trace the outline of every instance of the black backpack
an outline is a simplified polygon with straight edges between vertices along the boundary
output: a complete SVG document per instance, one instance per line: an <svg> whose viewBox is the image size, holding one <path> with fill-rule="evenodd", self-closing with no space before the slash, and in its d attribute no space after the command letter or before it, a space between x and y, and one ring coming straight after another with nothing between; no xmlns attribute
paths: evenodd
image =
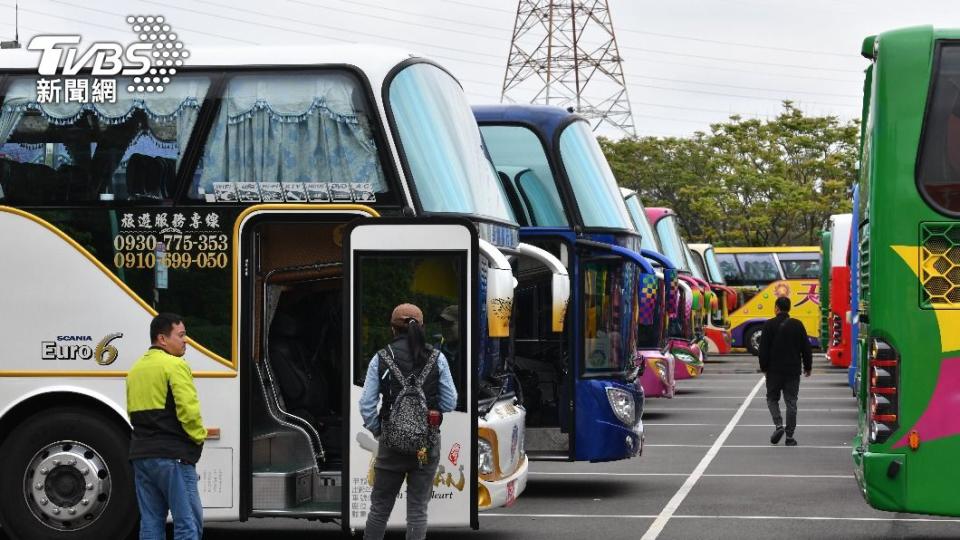
<svg viewBox="0 0 960 540"><path fill-rule="evenodd" d="M418 375L412 374L408 377L404 377L394 360L392 349L388 346L378 352L379 357L402 386L390 407L389 416L383 421L380 443L385 445L401 454L414 456L430 448L431 431L428 421L429 410L424 392L422 387L427 376L436 364L440 352L436 348L429 357L424 367Z"/></svg>

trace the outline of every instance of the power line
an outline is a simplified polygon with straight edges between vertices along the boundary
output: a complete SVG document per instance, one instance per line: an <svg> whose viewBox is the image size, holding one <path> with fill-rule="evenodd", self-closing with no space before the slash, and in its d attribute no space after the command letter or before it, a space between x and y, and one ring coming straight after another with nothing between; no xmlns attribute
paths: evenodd
<svg viewBox="0 0 960 540"><path fill-rule="evenodd" d="M827 71L834 72L849 73L851 69L828 68L808 66L793 64L788 64L747 60L742 60L723 57L718 57L681 53L636 47L620 47L622 48L657 54L712 60L717 60L729 62L782 67L786 67L818 71Z"/></svg>
<svg viewBox="0 0 960 540"><path fill-rule="evenodd" d="M693 41L761 49L812 54L853 58L853 55L833 52L791 48L776 46L770 46L738 42L702 38L634 29L617 26L616 29L619 32L627 32L645 35L650 35L688 41ZM470 7L503 13L515 14L515 10L478 5L472 3L455 0L444 0L445 2ZM629 48L627 47L621 46L621 48Z"/></svg>
<svg viewBox="0 0 960 540"><path fill-rule="evenodd" d="M270 18L290 21L299 24L320 28L370 37L383 40L383 35L353 29L349 30L336 26L304 21L300 19L279 16L275 14L240 8L207 0L194 0L198 3L206 4L220 8L224 8ZM355 40L336 38L311 32L296 30L292 28L265 24L259 21L250 21L242 19L229 18L238 22L260 26L265 26L276 29L321 37L332 40L356 43ZM432 48L441 49L481 56L496 57L489 53L480 53L475 51L398 38L394 38L391 40ZM151 0L139 0L142 2L159 5L185 11L216 17L227 18L217 13L212 13L175 6L171 6L163 2Z"/></svg>
<svg viewBox="0 0 960 540"><path fill-rule="evenodd" d="M627 78L639 78L669 82L728 88L770 92L794 93L819 95L832 97L851 98L859 98L862 96L850 94L840 94L819 92L795 90L793 89L788 90L782 89L735 85L698 81L665 78L640 75L627 75Z"/></svg>
<svg viewBox="0 0 960 540"><path fill-rule="evenodd" d="M487 34L455 29L445 28L441 26L425 24L411 21L401 21L389 17L354 11L323 5L323 6L313 3L300 0L287 0L292 3L316 8L321 7L326 10L330 10L355 15L387 21L393 23L398 23L427 28L434 30L456 33L462 35L470 35L488 39L501 39L501 38ZM393 12L410 15L410 12L389 8L382 8L373 5L360 2L351 2L351 4L373 7ZM463 23L462 21L437 17L431 17L440 20ZM503 28L492 27L502 31Z"/></svg>
<svg viewBox="0 0 960 540"><path fill-rule="evenodd" d="M198 34L239 42L255 45L259 45L259 43L242 39L207 32L186 27L178 24L176 29L189 31ZM60 0L48 0L51 2L66 5L77 8L105 14L119 18L118 12L101 10ZM126 28L121 29L89 22L82 23L89 26L95 26L112 30L129 35L130 30ZM36 10L31 11L35 13L76 23L77 19L74 17L68 17L60 16ZM7 4L0 4L5 5L10 6Z"/></svg>

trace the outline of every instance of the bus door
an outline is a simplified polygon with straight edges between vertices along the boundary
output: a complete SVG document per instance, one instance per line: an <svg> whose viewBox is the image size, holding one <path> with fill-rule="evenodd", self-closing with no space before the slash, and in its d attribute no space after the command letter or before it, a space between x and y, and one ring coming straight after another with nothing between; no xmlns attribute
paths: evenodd
<svg viewBox="0 0 960 540"><path fill-rule="evenodd" d="M525 450L530 460L573 460L575 426L573 396L574 371L571 364L574 328L578 328L582 320L578 304L583 296L574 286L570 299L571 303L565 317L557 317L552 305L554 276L549 268L527 257L519 259L518 284L514 295L516 328L514 369L520 383L526 412ZM521 228L521 241L549 252L567 267L571 285L577 283L576 250L571 249L576 236L568 230L547 231L542 228Z"/></svg>
<svg viewBox="0 0 960 540"><path fill-rule="evenodd" d="M440 333L440 316L458 312L462 338L458 350L445 352L458 394L462 395L456 410L443 415L439 464L434 480L433 494L428 509L430 526L478 528L477 465L477 416L474 390L479 319L477 307L479 240L475 227L469 221L456 219L405 219L356 220L345 229L344 255L347 266L344 275L348 318L344 346L349 358L344 380L348 425L344 432L343 531L363 529L369 512L378 442L364 426L359 407L367 367L374 356L391 341L390 315L395 305L411 302L422 309L428 341ZM390 517L389 527L404 527L406 522L405 486Z"/></svg>

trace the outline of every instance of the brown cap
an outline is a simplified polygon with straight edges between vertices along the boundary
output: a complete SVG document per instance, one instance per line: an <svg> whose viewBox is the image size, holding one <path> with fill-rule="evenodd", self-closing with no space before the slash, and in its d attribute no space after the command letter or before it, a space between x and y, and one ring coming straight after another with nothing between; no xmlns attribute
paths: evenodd
<svg viewBox="0 0 960 540"><path fill-rule="evenodd" d="M407 328L409 319L414 319L421 325L423 325L423 314L419 307L413 304L408 303L404 303L395 307L391 316L391 325L400 328Z"/></svg>

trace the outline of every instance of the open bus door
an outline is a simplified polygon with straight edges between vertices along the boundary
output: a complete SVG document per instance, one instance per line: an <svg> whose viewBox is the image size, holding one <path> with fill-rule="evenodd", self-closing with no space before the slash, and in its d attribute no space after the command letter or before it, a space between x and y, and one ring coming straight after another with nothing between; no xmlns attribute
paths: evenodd
<svg viewBox="0 0 960 540"><path fill-rule="evenodd" d="M402 219L357 220L348 225L344 237L344 255L347 267L344 273L347 311L345 350L349 351L349 365L343 380L349 424L344 433L343 530L347 532L364 528L370 505L377 441L363 425L358 406L367 366L377 351L391 341L389 321L393 307L404 302L414 303L423 310L428 342L438 333L439 315L447 306L458 305L462 335L459 351L448 359L460 399L457 411L445 414L441 430L440 462L434 481L433 495L428 507L430 526L478 528L477 465L477 415L474 388L479 320L477 307L479 240L475 227L469 221L456 219ZM403 527L406 522L405 486L390 517L388 527Z"/></svg>

